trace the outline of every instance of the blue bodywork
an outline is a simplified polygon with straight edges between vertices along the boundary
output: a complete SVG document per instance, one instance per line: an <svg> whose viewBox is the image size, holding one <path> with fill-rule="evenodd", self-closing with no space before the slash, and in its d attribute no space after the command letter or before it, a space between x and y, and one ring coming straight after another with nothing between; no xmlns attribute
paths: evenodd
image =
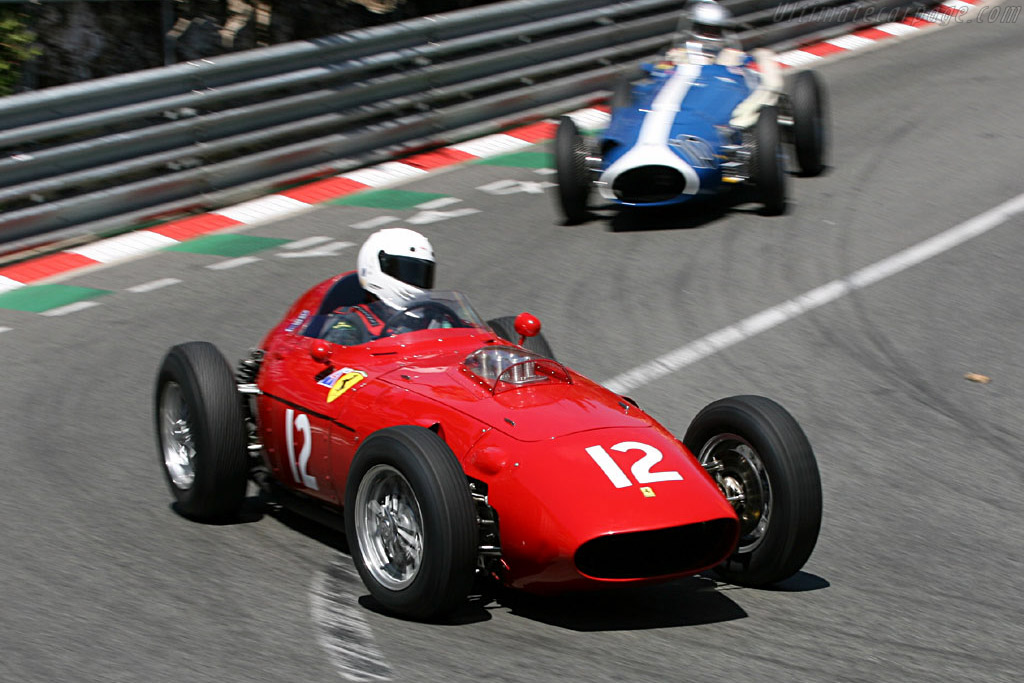
<svg viewBox="0 0 1024 683"><path fill-rule="evenodd" d="M718 192L723 184L720 164L725 160L722 145L740 143L740 133L730 127L730 119L735 108L753 93L760 81L757 73L740 66L726 66L715 64L678 66L667 63L642 65L648 77L633 86L630 106L613 108L610 124L599 139L601 179L606 181L605 197L622 204L658 206L682 203L694 197ZM664 168L671 163L664 151L667 147L677 159L675 170L686 177L686 190L671 198L654 201L630 201L613 192L611 181L633 168Z"/></svg>

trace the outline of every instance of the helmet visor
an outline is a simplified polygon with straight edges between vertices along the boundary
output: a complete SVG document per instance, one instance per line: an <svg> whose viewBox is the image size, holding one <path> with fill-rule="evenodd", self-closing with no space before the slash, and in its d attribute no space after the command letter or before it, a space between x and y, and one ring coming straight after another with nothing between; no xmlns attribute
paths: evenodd
<svg viewBox="0 0 1024 683"><path fill-rule="evenodd" d="M714 40L721 40L723 36L723 31L722 27L709 25L703 25L699 24L694 26L694 35L699 39L716 41Z"/></svg>
<svg viewBox="0 0 1024 683"><path fill-rule="evenodd" d="M433 288L435 263L432 261L406 256L388 254L382 251L378 254L382 272L403 282L422 289L429 289Z"/></svg>

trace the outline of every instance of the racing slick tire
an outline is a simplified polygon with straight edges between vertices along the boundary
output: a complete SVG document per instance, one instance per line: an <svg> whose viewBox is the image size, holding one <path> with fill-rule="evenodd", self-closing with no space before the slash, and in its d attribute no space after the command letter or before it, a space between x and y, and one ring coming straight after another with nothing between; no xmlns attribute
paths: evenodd
<svg viewBox="0 0 1024 683"><path fill-rule="evenodd" d="M573 120L567 116L561 116L555 139L555 152L557 192L560 207L568 225L580 224L589 218L588 202L592 184L592 180L586 164L586 144Z"/></svg>
<svg viewBox="0 0 1024 683"><path fill-rule="evenodd" d="M758 196L764 207L763 213L772 216L784 213L786 202L786 180L781 136L777 108L771 105L762 107L755 125L755 138L756 148L752 178L757 188Z"/></svg>
<svg viewBox="0 0 1024 683"><path fill-rule="evenodd" d="M241 399L230 366L214 345L207 342L190 342L174 346L167 353L159 370L155 394L155 420L158 448L165 477L175 498L178 512L199 521L223 521L237 516L245 496L250 467Z"/></svg>
<svg viewBox="0 0 1024 683"><path fill-rule="evenodd" d="M393 614L417 620L440 620L467 600L474 578L479 539L475 510L464 471L449 447L434 431L418 426L398 426L382 429L369 436L358 449L349 472L345 494L345 529L353 561L367 589L378 603Z"/></svg>
<svg viewBox="0 0 1024 683"><path fill-rule="evenodd" d="M822 497L819 472L811 446L796 420L776 402L760 396L735 396L710 403L693 419L684 437L684 444L698 459L729 499L740 518L740 537L734 553L714 570L733 584L756 587L773 584L792 576L806 563L816 543L822 517Z"/></svg>
<svg viewBox="0 0 1024 683"><path fill-rule="evenodd" d="M796 75L791 97L793 120L793 142L799 168L803 176L818 176L824 169L826 144L824 87L819 76L814 71L803 71Z"/></svg>
<svg viewBox="0 0 1024 683"><path fill-rule="evenodd" d="M487 324L503 339L516 343L520 336L515 329L515 316L505 316L489 320ZM554 353L542 332L538 332L535 336L525 338L521 346L551 360L556 360Z"/></svg>

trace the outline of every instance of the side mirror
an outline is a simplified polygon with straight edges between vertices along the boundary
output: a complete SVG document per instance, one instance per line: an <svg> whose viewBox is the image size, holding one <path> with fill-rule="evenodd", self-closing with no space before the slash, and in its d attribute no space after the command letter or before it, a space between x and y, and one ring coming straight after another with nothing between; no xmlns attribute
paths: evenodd
<svg viewBox="0 0 1024 683"><path fill-rule="evenodd" d="M323 363L327 363L331 355L331 348L327 343L321 340L315 340L310 347L310 355L316 362Z"/></svg>
<svg viewBox="0 0 1024 683"><path fill-rule="evenodd" d="M537 336L541 329L541 322L534 316L527 312L522 312L515 318L514 325L515 330L521 337L518 343L521 345L525 340L525 338Z"/></svg>

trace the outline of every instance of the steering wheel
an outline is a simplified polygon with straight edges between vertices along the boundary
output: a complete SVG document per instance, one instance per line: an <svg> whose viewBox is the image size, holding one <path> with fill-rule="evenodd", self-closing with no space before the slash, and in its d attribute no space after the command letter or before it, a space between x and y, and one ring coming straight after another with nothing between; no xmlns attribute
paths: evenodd
<svg viewBox="0 0 1024 683"><path fill-rule="evenodd" d="M414 304L392 316L382 330L379 336L384 337L411 331L427 329L431 323L436 321L449 324L444 327L457 328L468 327L453 309L445 304L435 301L427 301ZM410 314L415 311L422 312L418 317Z"/></svg>

